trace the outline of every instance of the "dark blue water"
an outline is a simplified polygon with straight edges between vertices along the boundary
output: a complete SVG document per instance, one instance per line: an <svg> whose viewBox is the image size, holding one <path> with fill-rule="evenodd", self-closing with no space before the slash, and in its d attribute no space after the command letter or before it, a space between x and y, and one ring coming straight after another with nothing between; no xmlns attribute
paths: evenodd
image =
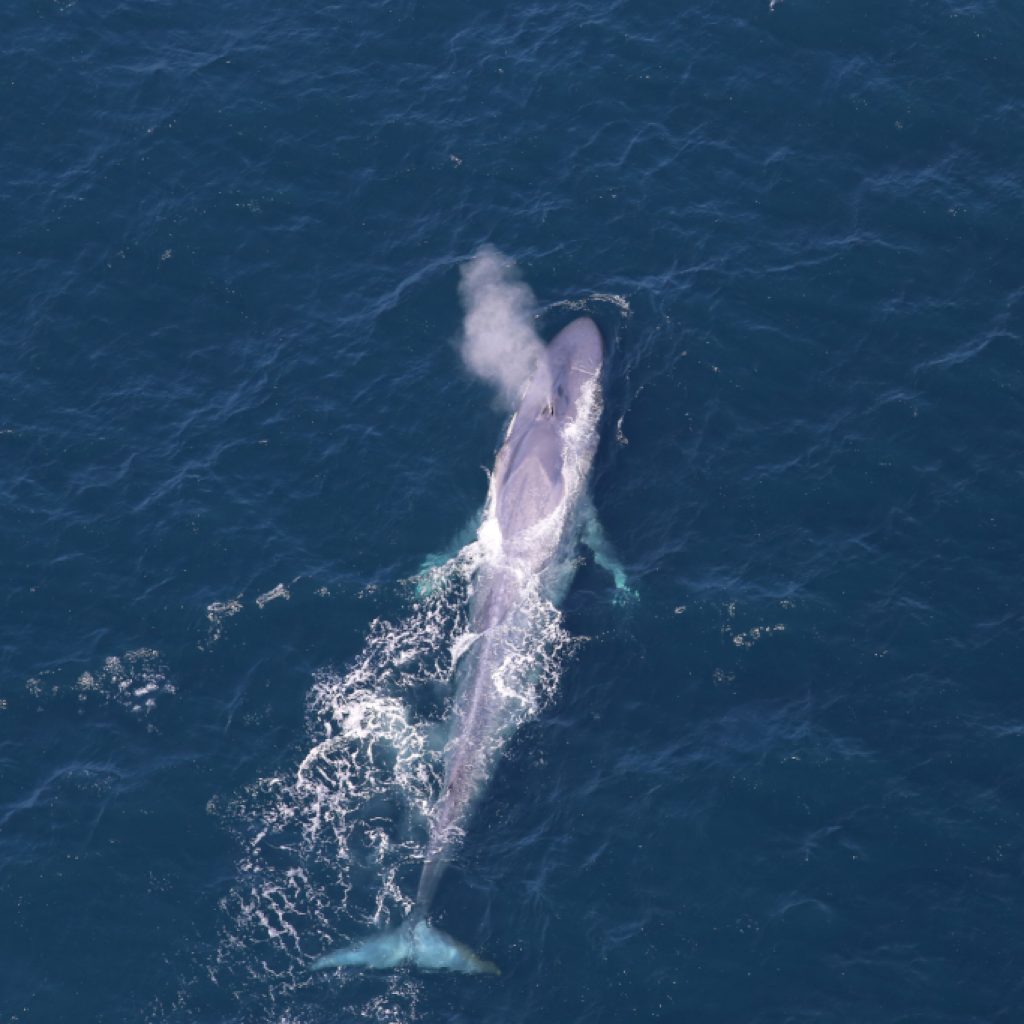
<svg viewBox="0 0 1024 1024"><path fill-rule="evenodd" d="M0 194L0 1020L15 1022L427 1021L1018 1022L1024 1009L1024 695L1021 691L1024 362L1022 358L1024 11L1011 2L795 0L713 4L419 4L13 0L2 15ZM424 831L394 780L395 754L368 740L409 735L388 638L426 636L410 578L480 510L504 415L460 363L460 269L484 242L498 246L534 291L544 337L580 310L596 317L609 341L604 422L591 493L640 598L620 606L605 575L587 560L564 607L564 630L580 640L549 698L509 748L435 905L437 922L502 965L500 979L421 974L307 975L307 963L411 898ZM356 677L370 721L326 755L324 699L351 700ZM420 651L402 685L412 708L421 676L446 672L443 648Z"/></svg>

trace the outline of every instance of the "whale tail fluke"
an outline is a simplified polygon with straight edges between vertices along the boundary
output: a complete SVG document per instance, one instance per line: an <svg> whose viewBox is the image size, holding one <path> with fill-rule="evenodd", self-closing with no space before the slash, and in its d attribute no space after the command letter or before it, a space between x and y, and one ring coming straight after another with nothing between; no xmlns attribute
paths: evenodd
<svg viewBox="0 0 1024 1024"><path fill-rule="evenodd" d="M422 919L410 919L395 929L383 932L351 946L341 948L318 958L309 969L315 971L347 966L370 969L388 969L407 963L426 970L448 970L466 973L501 974L496 965L479 957L466 946Z"/></svg>

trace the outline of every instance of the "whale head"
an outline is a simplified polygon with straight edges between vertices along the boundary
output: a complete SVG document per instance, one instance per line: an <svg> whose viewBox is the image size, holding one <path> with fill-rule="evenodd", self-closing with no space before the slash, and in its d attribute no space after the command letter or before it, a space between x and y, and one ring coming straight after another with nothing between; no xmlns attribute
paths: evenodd
<svg viewBox="0 0 1024 1024"><path fill-rule="evenodd" d="M582 317L572 322L560 332L546 348L525 390L496 463L493 485L498 522L504 539L514 537L546 517L559 506L565 495L566 430L580 414L587 387L598 387L603 361L603 346L600 332L593 319ZM588 459L594 453L591 444Z"/></svg>

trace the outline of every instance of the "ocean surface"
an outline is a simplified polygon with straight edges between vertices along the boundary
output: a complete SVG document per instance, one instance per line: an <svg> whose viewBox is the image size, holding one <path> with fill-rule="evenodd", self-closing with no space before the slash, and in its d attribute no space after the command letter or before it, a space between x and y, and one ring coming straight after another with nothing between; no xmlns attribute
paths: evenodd
<svg viewBox="0 0 1024 1024"><path fill-rule="evenodd" d="M283 3L266 0L10 0L0 27L0 1023L241 1022L844 1024L989 1024L1024 1020L1024 692L1022 684L1024 481L1024 7L1009 0L747 0L731 3ZM424 590L420 570L460 550L477 523L508 411L463 360L473 259L501 267L490 339L555 332L580 313L597 320L607 341L604 410L590 496L637 596L624 600L586 551L560 616L560 642L437 895L435 922L500 965L502 976L307 971L317 955L402 919L414 895L439 768L425 738L449 702L467 581Z"/></svg>

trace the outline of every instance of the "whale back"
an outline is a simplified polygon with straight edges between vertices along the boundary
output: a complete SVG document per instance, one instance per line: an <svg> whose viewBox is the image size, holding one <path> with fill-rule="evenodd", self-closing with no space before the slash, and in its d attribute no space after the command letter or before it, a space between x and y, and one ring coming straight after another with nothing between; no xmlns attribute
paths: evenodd
<svg viewBox="0 0 1024 1024"><path fill-rule="evenodd" d="M600 332L593 320L580 317L562 330L544 351L525 390L496 463L494 481L497 518L504 538L509 539L522 533L557 509L564 496L564 430L576 416L583 388L600 373L602 364L602 345Z"/></svg>

